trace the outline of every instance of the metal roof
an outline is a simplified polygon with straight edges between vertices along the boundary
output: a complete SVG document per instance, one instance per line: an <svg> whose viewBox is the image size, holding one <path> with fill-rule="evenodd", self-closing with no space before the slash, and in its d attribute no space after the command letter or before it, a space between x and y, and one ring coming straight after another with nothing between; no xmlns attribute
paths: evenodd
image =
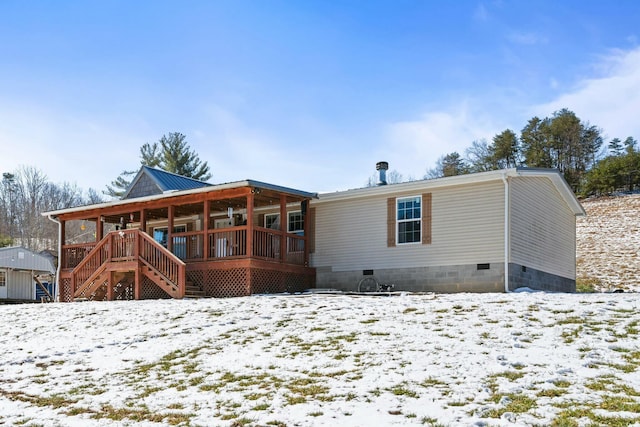
<svg viewBox="0 0 640 427"><path fill-rule="evenodd" d="M162 170L143 165L140 170L127 189L122 198L126 199L130 193L131 189L135 187L136 184L140 179L142 175L147 175L157 185L161 192L172 191L179 191L212 186L209 183L195 179L183 176Z"/></svg>
<svg viewBox="0 0 640 427"><path fill-rule="evenodd" d="M17 246L0 248L0 268L8 268L18 270L31 270L41 272L55 273L55 269L50 259L39 254L33 252L25 248Z"/></svg>
<svg viewBox="0 0 640 427"><path fill-rule="evenodd" d="M42 216L56 217L60 215L94 209L125 205L133 203L139 203L192 194L245 187L252 187L279 192L304 199L314 199L318 197L318 193L312 193L253 180L240 181L221 184L209 185L204 187L186 190L169 190L161 194L153 195L132 199L117 200L91 205L80 206L41 213Z"/></svg>

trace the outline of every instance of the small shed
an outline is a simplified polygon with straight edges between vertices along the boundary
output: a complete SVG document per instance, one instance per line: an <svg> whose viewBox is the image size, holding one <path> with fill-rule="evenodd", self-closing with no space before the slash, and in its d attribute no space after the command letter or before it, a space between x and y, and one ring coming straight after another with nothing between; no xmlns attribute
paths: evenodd
<svg viewBox="0 0 640 427"><path fill-rule="evenodd" d="M51 289L51 284L55 275L55 269L50 259L23 247L16 246L10 247L0 248L0 300L37 300L37 288L41 288L41 285L47 286Z"/></svg>

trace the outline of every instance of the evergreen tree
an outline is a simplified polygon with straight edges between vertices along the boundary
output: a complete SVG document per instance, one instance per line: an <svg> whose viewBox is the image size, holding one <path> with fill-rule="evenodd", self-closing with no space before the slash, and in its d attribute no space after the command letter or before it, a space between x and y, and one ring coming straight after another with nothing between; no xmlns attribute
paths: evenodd
<svg viewBox="0 0 640 427"><path fill-rule="evenodd" d="M614 138L609 142L608 147L609 151L613 154L611 155L617 156L622 155L623 151L623 147L620 139L618 138Z"/></svg>
<svg viewBox="0 0 640 427"><path fill-rule="evenodd" d="M518 138L512 130L508 129L493 137L493 144L490 148L492 153L494 162L498 167L498 169L515 167L518 165L519 149Z"/></svg>
<svg viewBox="0 0 640 427"><path fill-rule="evenodd" d="M185 135L178 132L172 132L167 135L163 135L159 141L151 144L147 143L143 144L140 150L140 165L159 168L180 175L204 181L210 180L211 176L207 162L202 162L197 154L188 147ZM113 197L121 197L129 186L133 177L138 171L124 171L109 185L107 185L107 189L104 193Z"/></svg>

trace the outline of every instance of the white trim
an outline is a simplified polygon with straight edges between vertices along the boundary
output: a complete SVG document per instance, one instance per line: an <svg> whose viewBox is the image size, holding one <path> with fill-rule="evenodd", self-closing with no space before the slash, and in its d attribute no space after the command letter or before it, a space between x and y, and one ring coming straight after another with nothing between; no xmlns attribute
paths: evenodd
<svg viewBox="0 0 640 427"><path fill-rule="evenodd" d="M510 209L509 188L507 174L505 173L502 178L504 185L504 288L506 293L509 293L509 269L510 241Z"/></svg>
<svg viewBox="0 0 640 427"><path fill-rule="evenodd" d="M292 234L304 233L304 217L301 210L297 210L295 211L291 211L287 212L287 225L286 232ZM289 228L291 220L291 215L293 214L298 214L300 215L303 226L303 228L302 229L290 230Z"/></svg>

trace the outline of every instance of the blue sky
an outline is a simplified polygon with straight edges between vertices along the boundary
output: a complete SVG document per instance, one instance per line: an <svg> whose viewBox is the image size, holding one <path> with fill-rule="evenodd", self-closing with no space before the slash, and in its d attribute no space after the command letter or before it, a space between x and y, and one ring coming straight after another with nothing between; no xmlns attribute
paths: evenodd
<svg viewBox="0 0 640 427"><path fill-rule="evenodd" d="M440 156L455 151L462 153L474 140L487 139L509 127L518 133L532 116L549 116L563 107L572 110L584 121L601 128L606 139L640 135L640 3L634 0L604 1L270 1L43 1L0 0L0 172L11 172L23 166L36 167L55 183L68 182L101 191L124 170L139 169L139 147L170 132L184 133L191 148L210 166L214 183L254 179L314 192L332 191L364 186L381 159L406 177L421 178Z"/></svg>

